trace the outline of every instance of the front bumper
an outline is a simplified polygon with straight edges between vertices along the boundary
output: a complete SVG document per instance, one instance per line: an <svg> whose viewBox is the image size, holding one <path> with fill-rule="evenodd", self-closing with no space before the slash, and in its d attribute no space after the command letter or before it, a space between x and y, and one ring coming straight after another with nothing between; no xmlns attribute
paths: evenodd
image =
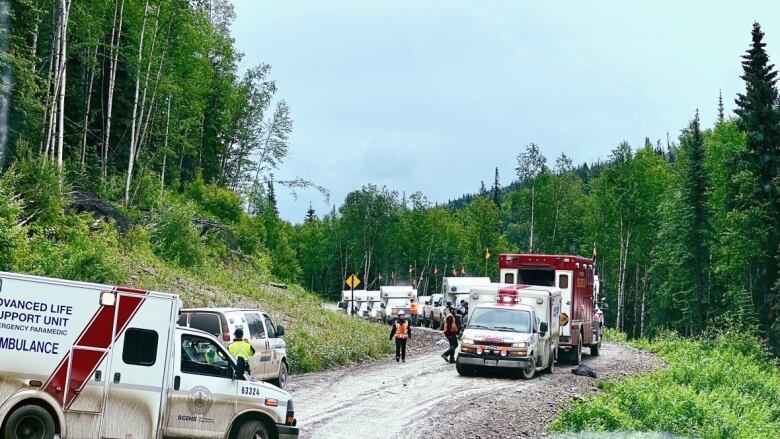
<svg viewBox="0 0 780 439"><path fill-rule="evenodd" d="M299 430L297 427L277 424L278 439L294 439L299 437Z"/></svg>
<svg viewBox="0 0 780 439"><path fill-rule="evenodd" d="M528 367L530 363L530 357L515 357L465 353L460 351L455 362L458 364L481 367L492 367L518 369L523 369Z"/></svg>

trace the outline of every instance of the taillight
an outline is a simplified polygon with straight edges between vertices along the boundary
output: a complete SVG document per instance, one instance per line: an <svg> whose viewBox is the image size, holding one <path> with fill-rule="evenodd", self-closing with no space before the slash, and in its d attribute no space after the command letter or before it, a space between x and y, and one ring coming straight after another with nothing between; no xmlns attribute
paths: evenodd
<svg viewBox="0 0 780 439"><path fill-rule="evenodd" d="M228 343L231 339L230 336L230 332L228 326L226 325L224 325L222 329L222 337L223 341L228 341Z"/></svg>

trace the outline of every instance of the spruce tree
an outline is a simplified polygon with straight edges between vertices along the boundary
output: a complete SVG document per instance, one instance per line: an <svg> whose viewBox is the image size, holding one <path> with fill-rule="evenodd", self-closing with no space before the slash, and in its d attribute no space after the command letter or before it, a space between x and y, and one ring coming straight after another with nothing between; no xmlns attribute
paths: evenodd
<svg viewBox="0 0 780 439"><path fill-rule="evenodd" d="M767 310L772 308L773 303L769 303L769 291L778 279L778 269L775 260L780 242L780 198L777 185L779 164L778 153L780 146L780 113L776 106L778 95L776 84L777 72L771 64L765 48L764 35L758 22L753 25L751 46L742 57L743 74L741 78L745 81L745 93L737 95L735 112L739 117L737 125L747 136L747 150L737 160L734 175L747 173L752 175L758 183L755 193L747 194L739 192L749 185L735 186L731 197L742 202L732 203L735 209L756 212L752 220L757 227L768 231L768 236L761 244L761 252L756 257L758 266L763 268L757 271L752 293L755 302L761 310L763 323L767 323L768 316Z"/></svg>
<svg viewBox="0 0 780 439"><path fill-rule="evenodd" d="M311 202L304 220L305 223L310 223L315 222L319 219L318 218L314 209L313 208Z"/></svg>
<svg viewBox="0 0 780 439"><path fill-rule="evenodd" d="M718 120L717 118L718 123L722 123L725 121L724 108L723 100L722 95L722 90L719 90L719 97L717 111L718 109Z"/></svg>
<svg viewBox="0 0 780 439"><path fill-rule="evenodd" d="M278 212L277 207L277 200L275 195L275 191L274 187L273 178L270 178L267 183L267 200L272 209L276 212Z"/></svg>
<svg viewBox="0 0 780 439"><path fill-rule="evenodd" d="M499 171L497 166L495 172L494 184L491 190L491 195L492 199L496 206L499 210L501 206L501 188L499 180Z"/></svg>

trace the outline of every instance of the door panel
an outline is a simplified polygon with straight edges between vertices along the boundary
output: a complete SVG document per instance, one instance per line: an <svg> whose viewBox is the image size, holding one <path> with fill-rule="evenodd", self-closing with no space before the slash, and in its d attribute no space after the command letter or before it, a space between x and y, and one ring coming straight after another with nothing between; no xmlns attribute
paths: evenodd
<svg viewBox="0 0 780 439"><path fill-rule="evenodd" d="M110 357L110 372L104 377L108 387L105 410L102 426L102 438L135 439L153 437L157 434L163 406L164 390L167 384L166 373L170 359L169 343L172 329L169 325L160 323L175 321L174 302L168 299L138 296L137 294L119 292L116 303L121 313L128 312L127 306L141 297L142 302L132 314L125 324L118 324L115 331L115 341Z"/></svg>
<svg viewBox="0 0 780 439"><path fill-rule="evenodd" d="M175 347L177 354L173 357L181 359L175 366L175 375L169 405L166 430L166 436L201 438L221 437L235 414L236 390L236 381L231 380L232 366L229 360L229 355L222 345L206 338L191 334L182 334Z"/></svg>
<svg viewBox="0 0 780 439"><path fill-rule="evenodd" d="M283 358L286 351L286 343L282 338L277 336L276 332L276 328L270 317L263 313L263 318L270 347L270 353L271 357L268 366L268 374L270 378L274 378L278 377L278 372Z"/></svg>
<svg viewBox="0 0 780 439"><path fill-rule="evenodd" d="M249 335L245 334L245 338L247 338L249 342L255 350L255 354L249 360L251 375L256 378L261 379L266 379L269 375L269 370L267 358L270 358L270 347L268 337L261 316L258 312L245 312L244 317L249 328Z"/></svg>

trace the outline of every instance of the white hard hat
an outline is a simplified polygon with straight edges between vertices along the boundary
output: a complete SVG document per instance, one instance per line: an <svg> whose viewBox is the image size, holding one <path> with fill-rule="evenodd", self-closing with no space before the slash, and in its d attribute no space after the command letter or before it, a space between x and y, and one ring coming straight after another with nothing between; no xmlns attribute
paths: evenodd
<svg viewBox="0 0 780 439"><path fill-rule="evenodd" d="M400 312L399 310L398 316L401 317L405 316L405 311L401 310Z"/></svg>

